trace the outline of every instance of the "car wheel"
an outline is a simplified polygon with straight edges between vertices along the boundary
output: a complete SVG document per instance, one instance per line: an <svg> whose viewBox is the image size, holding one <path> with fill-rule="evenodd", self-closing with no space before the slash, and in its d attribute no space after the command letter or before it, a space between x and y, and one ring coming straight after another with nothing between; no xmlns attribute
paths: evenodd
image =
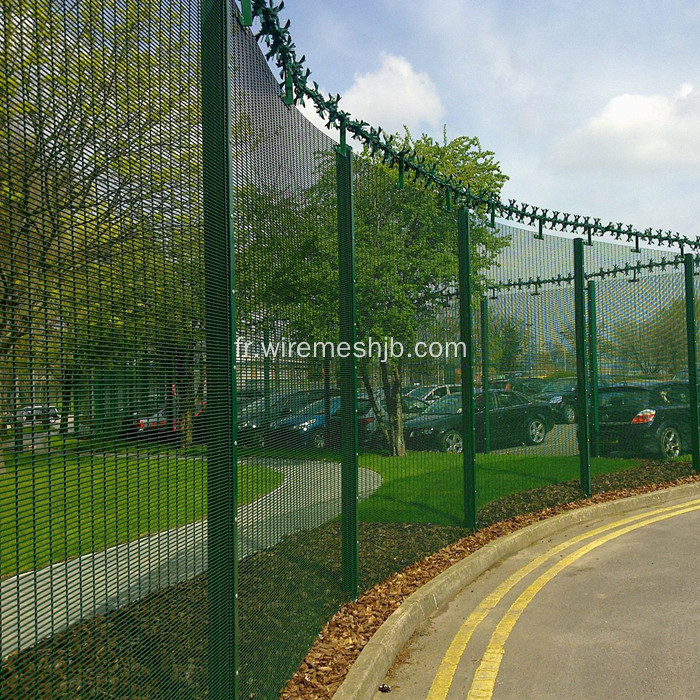
<svg viewBox="0 0 700 700"><path fill-rule="evenodd" d="M313 434L312 439L312 444L315 449L324 449L326 446L325 430L321 430Z"/></svg>
<svg viewBox="0 0 700 700"><path fill-rule="evenodd" d="M448 430L442 435L441 441L442 451L450 453L462 453L463 449L463 443L461 435L455 430Z"/></svg>
<svg viewBox="0 0 700 700"><path fill-rule="evenodd" d="M526 442L530 445L537 445L543 443L546 435L546 426L544 422L541 418L533 418L527 423L526 430Z"/></svg>
<svg viewBox="0 0 700 700"><path fill-rule="evenodd" d="M659 434L659 446L662 458L667 459L680 456L682 449L682 443L680 433L673 427L664 427Z"/></svg>
<svg viewBox="0 0 700 700"><path fill-rule="evenodd" d="M576 412L575 408L571 405L566 405L563 411L564 415L565 423L572 424L576 422Z"/></svg>

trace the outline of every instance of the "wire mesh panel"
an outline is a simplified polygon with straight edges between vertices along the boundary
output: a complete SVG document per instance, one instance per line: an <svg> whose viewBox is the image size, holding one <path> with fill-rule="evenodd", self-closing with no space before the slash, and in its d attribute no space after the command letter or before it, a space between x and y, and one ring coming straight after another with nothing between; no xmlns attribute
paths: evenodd
<svg viewBox="0 0 700 700"><path fill-rule="evenodd" d="M460 455L454 447L446 450L445 436L460 439L454 424L460 421L459 357L455 344L460 340L456 298L457 274L457 236L456 211L447 211L440 196L413 182L397 189L397 172L367 155L358 159L355 197L358 338L368 353L358 360L358 416L361 467L377 481L378 488L359 504L362 589L455 539L462 531L464 506ZM449 342L453 352L444 352Z"/></svg>
<svg viewBox="0 0 700 700"><path fill-rule="evenodd" d="M573 284L573 239L547 234L539 240L532 231L501 225L500 229L510 241L488 273L487 289L481 303L480 376L482 392L477 398L477 496L481 522L492 522L515 512L512 495L531 499L534 507L544 502L548 486L574 480L578 471L576 351Z"/></svg>
<svg viewBox="0 0 700 700"><path fill-rule="evenodd" d="M686 304L682 258L676 251L664 251L645 248L638 251L632 247L597 243L587 251L588 284L594 283L597 344L597 374L594 385L597 405L591 416L593 454L600 457L594 461L594 473L604 473L640 467L640 459L667 460L689 453L691 444L686 323Z"/></svg>
<svg viewBox="0 0 700 700"><path fill-rule="evenodd" d="M206 613L197 576L205 567L206 465L202 426L206 415L202 260L198 5L174 1L165 3L78 1L69 3L35 0L2 3L0 91L0 220L0 512L3 697L133 697L185 697L206 694Z"/></svg>
<svg viewBox="0 0 700 700"><path fill-rule="evenodd" d="M234 25L231 41L233 68L231 92L235 115L233 160L236 231L237 372L239 472L248 504L238 510L240 670L240 697L275 698L298 666L322 626L349 596L342 591L339 523L341 476L338 448L340 433L336 345L338 338L339 303L335 144L281 99L279 85L250 31Z"/></svg>

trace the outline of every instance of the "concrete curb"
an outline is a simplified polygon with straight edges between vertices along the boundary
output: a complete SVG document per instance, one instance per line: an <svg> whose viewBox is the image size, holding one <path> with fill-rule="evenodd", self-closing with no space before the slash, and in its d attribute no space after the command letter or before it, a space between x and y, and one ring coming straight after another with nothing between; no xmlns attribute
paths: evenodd
<svg viewBox="0 0 700 700"><path fill-rule="evenodd" d="M333 696L334 700L371 700L393 662L418 627L433 613L497 562L538 541L575 525L648 507L661 505L700 494L700 482L694 483L607 502L566 512L534 524L491 542L443 572L409 596L372 637L351 668L343 683Z"/></svg>

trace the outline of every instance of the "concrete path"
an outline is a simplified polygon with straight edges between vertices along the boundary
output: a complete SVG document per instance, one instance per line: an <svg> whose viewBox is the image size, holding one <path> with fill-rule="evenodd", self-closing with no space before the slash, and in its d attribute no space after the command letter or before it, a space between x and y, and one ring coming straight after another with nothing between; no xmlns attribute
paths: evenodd
<svg viewBox="0 0 700 700"><path fill-rule="evenodd" d="M82 620L138 600L149 593L195 576L207 568L207 521L200 521L149 536L4 580L0 584L0 637L2 658L16 650L26 648ZM251 458L249 462L276 470L284 475L284 482L279 488L255 501L238 509L239 559L273 546L286 536L298 531L317 527L340 515L341 470L338 463ZM381 486L381 477L374 471L360 468L359 491L363 500Z"/></svg>
<svg viewBox="0 0 700 700"><path fill-rule="evenodd" d="M460 698L528 699L700 698L700 556L700 490L683 500L607 517L558 532L511 556L479 577L424 623L408 643L383 682L391 686L392 700L449 700ZM388 696L377 692L374 700Z"/></svg>

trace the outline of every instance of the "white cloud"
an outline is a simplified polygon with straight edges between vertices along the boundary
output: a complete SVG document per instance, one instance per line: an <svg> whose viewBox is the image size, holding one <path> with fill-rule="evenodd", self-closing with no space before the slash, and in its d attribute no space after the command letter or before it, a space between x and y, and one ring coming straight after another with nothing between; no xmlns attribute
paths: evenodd
<svg viewBox="0 0 700 700"><path fill-rule="evenodd" d="M440 130L446 113L436 89L428 74L424 72L417 72L405 58L382 52L381 57L381 64L376 71L355 75L353 85L344 92L340 106L352 114L354 118L364 120L389 132L401 131L404 124L414 131L428 128L436 132Z"/></svg>
<svg viewBox="0 0 700 700"><path fill-rule="evenodd" d="M700 94L688 83L683 83L675 94L670 96L659 94L623 94L612 98L599 114L589 120L584 126L554 142L548 158L554 165L571 170L616 170L639 174L662 171L692 170L700 167Z"/></svg>

